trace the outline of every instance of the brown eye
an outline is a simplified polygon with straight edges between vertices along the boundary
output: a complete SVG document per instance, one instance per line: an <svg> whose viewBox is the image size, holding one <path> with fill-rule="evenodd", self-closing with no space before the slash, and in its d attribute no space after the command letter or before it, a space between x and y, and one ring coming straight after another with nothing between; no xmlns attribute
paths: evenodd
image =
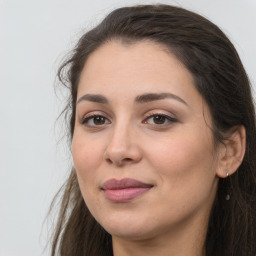
<svg viewBox="0 0 256 256"><path fill-rule="evenodd" d="M153 118L153 122L156 124L164 124L166 120L166 117L161 115L155 115Z"/></svg>
<svg viewBox="0 0 256 256"><path fill-rule="evenodd" d="M91 116L85 117L82 121L81 123L84 125L88 126L89 127L93 127L102 126L110 123L110 122L106 117L99 115L93 115Z"/></svg>
<svg viewBox="0 0 256 256"><path fill-rule="evenodd" d="M101 125L105 124L105 118L101 116L97 116L93 118L93 123L96 125Z"/></svg>
<svg viewBox="0 0 256 256"><path fill-rule="evenodd" d="M155 126L159 126L159 127L171 124L178 121L177 120L176 118L171 118L173 117L163 114L154 114L150 116L143 121L143 123L145 123Z"/></svg>

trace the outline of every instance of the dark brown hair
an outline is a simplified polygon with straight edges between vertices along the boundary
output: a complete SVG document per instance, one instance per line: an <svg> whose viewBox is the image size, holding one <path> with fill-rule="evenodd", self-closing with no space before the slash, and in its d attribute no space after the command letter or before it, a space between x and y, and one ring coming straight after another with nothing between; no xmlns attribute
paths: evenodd
<svg viewBox="0 0 256 256"><path fill-rule="evenodd" d="M60 67L58 75L60 80L70 89L70 96L68 104L65 110L68 119L70 142L73 136L76 109L77 91L80 75L88 56L106 42L112 40L121 40L127 43L132 43L143 40L149 40L166 46L184 64L194 77L195 86L207 103L211 112L213 120L213 125L212 129L216 142L223 142L226 138L221 135L226 131L235 126L243 125L246 129L246 150L243 162L236 173L226 179L220 179L217 193L210 218L205 246L207 256L217 255L222 256L256 256L256 131L255 114L250 85L245 71L238 55L233 45L220 29L204 17L184 9L167 5L145 5L121 8L113 11L96 27L82 36L69 59ZM82 197L78 184L75 170L71 170L70 176L63 188L62 201L58 221L53 238L52 251L52 256L58 255L65 256L86 256L113 255L111 237L96 221L89 211ZM224 200L228 192L232 194L229 201Z"/></svg>

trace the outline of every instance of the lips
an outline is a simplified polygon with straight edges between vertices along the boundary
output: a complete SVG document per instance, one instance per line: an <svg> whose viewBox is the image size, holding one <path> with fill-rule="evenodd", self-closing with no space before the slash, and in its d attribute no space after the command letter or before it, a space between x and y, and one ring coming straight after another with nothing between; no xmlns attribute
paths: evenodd
<svg viewBox="0 0 256 256"><path fill-rule="evenodd" d="M111 201L117 203L128 202L134 199L150 190L153 186L152 184L148 184L132 179L126 178L119 180L115 179L111 179L107 181L103 184L102 189L104 192L106 198Z"/></svg>

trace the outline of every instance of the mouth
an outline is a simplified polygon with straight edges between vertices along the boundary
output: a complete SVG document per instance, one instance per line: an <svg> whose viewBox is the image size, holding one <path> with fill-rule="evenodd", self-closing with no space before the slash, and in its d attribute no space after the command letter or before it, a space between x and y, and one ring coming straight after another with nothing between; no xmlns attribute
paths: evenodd
<svg viewBox="0 0 256 256"><path fill-rule="evenodd" d="M117 203L123 203L128 202L136 198L149 191L153 186L152 184L147 184L137 180L128 178L127 178L119 180L115 179L113 179L107 180L103 185L101 189L103 190L106 198L111 201Z"/></svg>

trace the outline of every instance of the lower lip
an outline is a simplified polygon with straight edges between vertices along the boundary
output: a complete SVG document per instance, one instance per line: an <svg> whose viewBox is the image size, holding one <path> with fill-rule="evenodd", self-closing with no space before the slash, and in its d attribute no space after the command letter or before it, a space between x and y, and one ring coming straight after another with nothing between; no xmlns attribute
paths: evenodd
<svg viewBox="0 0 256 256"><path fill-rule="evenodd" d="M105 196L107 199L113 202L119 203L128 202L147 192L151 188L143 188L138 187L134 188L130 188L113 190L108 190L110 189L104 190Z"/></svg>

